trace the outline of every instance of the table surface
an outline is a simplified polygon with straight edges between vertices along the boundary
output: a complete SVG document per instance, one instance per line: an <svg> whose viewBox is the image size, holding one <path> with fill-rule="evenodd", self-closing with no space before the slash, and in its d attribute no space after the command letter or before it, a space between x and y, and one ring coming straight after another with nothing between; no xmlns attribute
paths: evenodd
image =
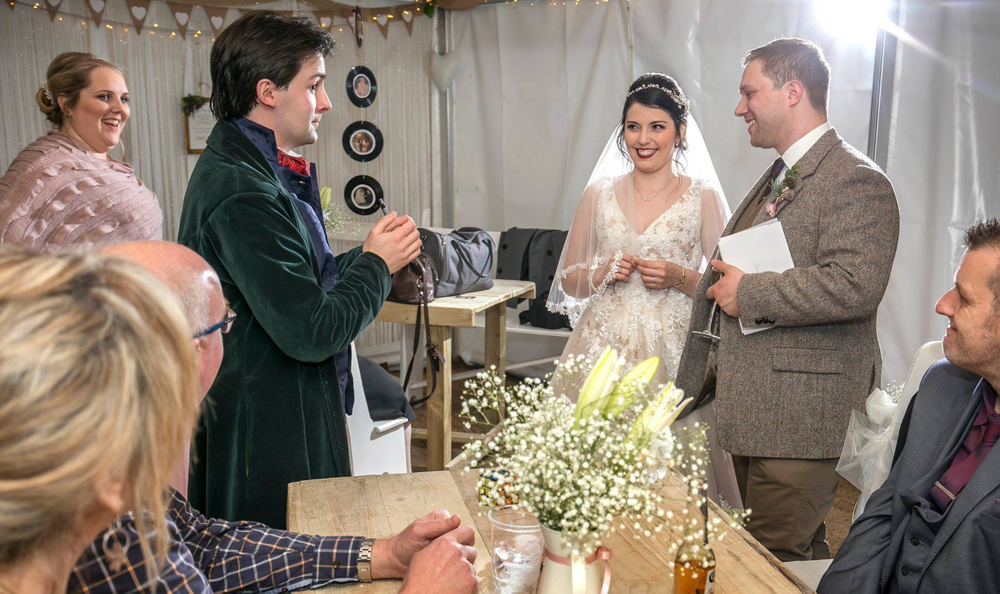
<svg viewBox="0 0 1000 594"><path fill-rule="evenodd" d="M492 570L489 553L490 535L489 520L478 506L475 473L463 473L458 467L451 470L403 475L389 475L306 481L289 485L288 524L291 531L324 534L356 534L374 537L388 537L400 531L413 520L435 509L444 508L461 516L464 522L476 528L477 568L480 593L492 593ZM712 545L717 559L716 593L794 593L811 591L744 530L727 529L725 537ZM666 531L651 538L634 539L632 531L614 533L606 544L612 551L612 593L659 593L672 591L671 579L667 573L673 559L668 556L669 542L677 537ZM328 590L398 593L401 581L383 581L374 583L332 587ZM684 507L683 488L676 479L665 486L663 491L668 509L679 510ZM721 510L713 506L712 515L719 516Z"/></svg>
<svg viewBox="0 0 1000 594"><path fill-rule="evenodd" d="M534 282L502 279L494 279L494 285L489 289L453 296L437 298L428 305L432 325L445 326L470 327L475 326L476 314L513 298L535 298L535 287ZM386 301L375 321L415 324L416 316L416 305L406 304Z"/></svg>

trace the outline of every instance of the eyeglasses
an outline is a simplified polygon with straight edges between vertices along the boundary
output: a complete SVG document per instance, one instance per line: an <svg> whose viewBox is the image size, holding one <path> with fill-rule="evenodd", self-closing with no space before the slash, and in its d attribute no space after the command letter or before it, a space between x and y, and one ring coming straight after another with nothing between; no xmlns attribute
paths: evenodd
<svg viewBox="0 0 1000 594"><path fill-rule="evenodd" d="M227 334L231 329L233 323L237 316L238 315L227 307L227 312L223 320L195 334L193 338L197 339L211 334L218 330L221 330L222 334Z"/></svg>

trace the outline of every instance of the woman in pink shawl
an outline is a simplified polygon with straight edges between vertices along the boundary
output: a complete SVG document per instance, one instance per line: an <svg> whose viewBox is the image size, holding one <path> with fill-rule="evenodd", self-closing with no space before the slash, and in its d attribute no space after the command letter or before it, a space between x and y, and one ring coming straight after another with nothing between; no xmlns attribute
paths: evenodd
<svg viewBox="0 0 1000 594"><path fill-rule="evenodd" d="M130 114L128 90L120 70L111 63L86 53L67 52L56 57L47 69L46 82L35 96L41 110L56 128L23 149L0 180L0 246L14 246L35 251L52 251L73 245L97 246L128 241L162 239L162 213L154 193L137 178L131 165L111 158L108 154L119 142L122 130Z"/></svg>

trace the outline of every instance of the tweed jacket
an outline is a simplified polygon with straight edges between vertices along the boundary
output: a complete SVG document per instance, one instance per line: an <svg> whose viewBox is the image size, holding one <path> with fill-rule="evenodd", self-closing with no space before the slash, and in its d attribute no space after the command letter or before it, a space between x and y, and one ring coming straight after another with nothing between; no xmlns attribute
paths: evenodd
<svg viewBox="0 0 1000 594"><path fill-rule="evenodd" d="M876 313L888 281L898 239L899 215L893 187L879 168L830 129L798 160L799 182L793 197L779 205L776 216L782 225L795 267L782 273L746 273L736 291L743 326L773 324L775 328L744 336L738 320L720 312L720 339L716 354L717 435L721 446L730 453L746 456L807 459L825 459L839 457L852 409L862 410L866 396L879 384L882 361L876 330ZM678 369L677 385L689 394L698 395L705 381L711 342L699 336L689 335ZM695 291L690 328L696 331L707 327L712 303L704 297L713 276L705 273ZM764 173L737 209L722 235L730 235L737 220L763 190L769 174ZM755 225L770 218L762 208Z"/></svg>
<svg viewBox="0 0 1000 594"><path fill-rule="evenodd" d="M994 446L944 514L939 513L930 496L931 488L948 468L982 407L985 380L942 359L927 371L903 421L896 453L897 458L886 481L870 498L817 589L820 594L917 594L1000 592L1000 568L995 561L1000 553L1000 448Z"/></svg>

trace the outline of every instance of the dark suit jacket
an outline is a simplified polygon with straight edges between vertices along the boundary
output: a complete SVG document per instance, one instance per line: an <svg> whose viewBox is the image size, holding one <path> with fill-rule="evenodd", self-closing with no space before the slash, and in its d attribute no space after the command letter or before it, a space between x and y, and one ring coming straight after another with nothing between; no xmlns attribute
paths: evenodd
<svg viewBox="0 0 1000 594"><path fill-rule="evenodd" d="M938 523L937 532L925 541L918 536L924 516L936 517L926 511L919 513L915 510L930 501L930 489L950 465L954 455L965 438L981 405L984 380L942 360L929 369L911 403L905 432L901 430L898 458L883 486L872 495L862 515L855 523L818 588L819 594L872 594L889 592L956 593L1000 592L1000 486L1000 447L994 447Z"/></svg>
<svg viewBox="0 0 1000 594"><path fill-rule="evenodd" d="M341 280L328 291L322 289L315 248L299 211L259 149L231 123L217 123L193 173L187 190L180 223L179 242L199 253L218 272L226 298L238 316L230 333L224 336L225 356L194 441L189 491L191 503L211 517L259 521L277 528L285 527L288 482L350 475L345 415L334 357L373 321L388 294L391 278L383 259L357 248L335 257Z"/></svg>

